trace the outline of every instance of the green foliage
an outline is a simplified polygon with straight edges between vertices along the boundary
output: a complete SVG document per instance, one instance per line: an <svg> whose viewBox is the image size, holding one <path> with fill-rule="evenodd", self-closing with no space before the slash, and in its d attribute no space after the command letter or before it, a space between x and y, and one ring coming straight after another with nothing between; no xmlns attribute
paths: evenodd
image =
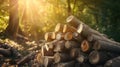
<svg viewBox="0 0 120 67"><path fill-rule="evenodd" d="M59 23L65 23L65 21L68 15L68 5L67 0L19 0L19 10L20 22L20 26L23 32L28 36L34 39L38 39L42 38L44 33L48 31L53 31L56 24ZM101 32L106 34L111 38L115 39L116 41L120 41L120 35L118 35L120 32L120 12L120 0L70 0L70 4L72 13L74 15L82 21L90 26L95 29ZM5 1L0 1L0 31L5 29L7 25L9 13L8 12L8 0L3 0Z"/></svg>
<svg viewBox="0 0 120 67"><path fill-rule="evenodd" d="M6 29L8 22L9 17L8 14L9 16L8 11L8 7L9 3L8 5L8 0L0 0L0 32L1 32Z"/></svg>

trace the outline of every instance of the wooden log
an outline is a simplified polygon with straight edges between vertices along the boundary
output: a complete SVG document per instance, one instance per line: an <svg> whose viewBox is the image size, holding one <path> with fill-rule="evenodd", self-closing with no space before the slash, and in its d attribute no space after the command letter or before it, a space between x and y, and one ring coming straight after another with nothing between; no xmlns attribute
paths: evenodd
<svg viewBox="0 0 120 67"><path fill-rule="evenodd" d="M70 55L71 57L76 59L78 61L76 62L82 63L86 62L88 60L87 56L88 55L82 52L81 51L79 48L74 48L70 51Z"/></svg>
<svg viewBox="0 0 120 67"><path fill-rule="evenodd" d="M53 56L54 54L53 49L48 49L50 48L46 45L42 46L42 55L45 56Z"/></svg>
<svg viewBox="0 0 120 67"><path fill-rule="evenodd" d="M74 48L70 50L70 56L73 58L77 58L81 52L82 51L78 48Z"/></svg>
<svg viewBox="0 0 120 67"><path fill-rule="evenodd" d="M57 33L56 38L56 40L64 40L64 35L66 34L62 33Z"/></svg>
<svg viewBox="0 0 120 67"><path fill-rule="evenodd" d="M72 26L76 28L76 29L81 28L80 25L83 27L81 32L78 33L81 33L85 36L87 36L91 33L96 34L94 35L104 36L98 32L97 31L92 29L87 25L82 22L83 21L78 20L75 16L72 15L70 16L66 19L67 23L68 23Z"/></svg>
<svg viewBox="0 0 120 67"><path fill-rule="evenodd" d="M54 32L47 32L46 34L45 32L44 39L49 42L50 41L52 41L56 39L56 33Z"/></svg>
<svg viewBox="0 0 120 67"><path fill-rule="evenodd" d="M75 63L75 67L95 67L90 64L88 63L81 63L83 64L79 63Z"/></svg>
<svg viewBox="0 0 120 67"><path fill-rule="evenodd" d="M63 30L64 25L60 23L58 23L55 28L55 32L61 32L62 34Z"/></svg>
<svg viewBox="0 0 120 67"><path fill-rule="evenodd" d="M51 67L54 61L54 57L50 56L45 56L44 59L44 66L47 67Z"/></svg>
<svg viewBox="0 0 120 67"><path fill-rule="evenodd" d="M85 38L82 36L78 34L80 33L74 32L73 34L73 38L77 41L81 43Z"/></svg>
<svg viewBox="0 0 120 67"><path fill-rule="evenodd" d="M112 58L119 56L118 55L110 53L111 52L98 51L100 52L96 51L92 51L89 55L89 62L92 64L103 64L108 60Z"/></svg>
<svg viewBox="0 0 120 67"><path fill-rule="evenodd" d="M64 39L64 40L68 40L66 41L71 40L73 39L73 33L71 32L67 32L66 34L65 32Z"/></svg>
<svg viewBox="0 0 120 67"><path fill-rule="evenodd" d="M80 64L87 62L88 59L87 54L82 53L80 54L79 54L77 58L76 57L77 62L82 63Z"/></svg>
<svg viewBox="0 0 120 67"><path fill-rule="evenodd" d="M120 46L112 44L112 43L101 40L98 40L98 42L97 40L93 46L93 49L98 50L103 50L112 52L119 53L120 53Z"/></svg>
<svg viewBox="0 0 120 67"><path fill-rule="evenodd" d="M92 34L88 36L87 39L87 40L91 42L95 42L97 40L105 41L115 45L120 45L120 43L114 41L110 39L106 38L106 36L101 37L97 35Z"/></svg>
<svg viewBox="0 0 120 67"><path fill-rule="evenodd" d="M72 60L72 58L68 55L70 54L62 53L55 53L54 58L54 62L57 63L62 62L66 62Z"/></svg>
<svg viewBox="0 0 120 67"><path fill-rule="evenodd" d="M12 55L10 50L12 50L10 48L6 49L2 48L0 48L0 54L1 54L6 57L10 57Z"/></svg>
<svg viewBox="0 0 120 67"><path fill-rule="evenodd" d="M55 44L54 52L66 52L67 50L65 47L65 41L63 39L61 42L60 40L57 44L56 46Z"/></svg>
<svg viewBox="0 0 120 67"><path fill-rule="evenodd" d="M120 56L114 58L110 60L109 60L105 63L104 67L120 67Z"/></svg>
<svg viewBox="0 0 120 67"><path fill-rule="evenodd" d="M56 44L57 46L58 40L55 40L51 42L46 43L48 44L49 49L53 50L55 47Z"/></svg>
<svg viewBox="0 0 120 67"><path fill-rule="evenodd" d="M51 66L54 67L74 67L75 65L75 61L68 61L70 62L58 63L53 65L55 66Z"/></svg>
<svg viewBox="0 0 120 67"><path fill-rule="evenodd" d="M36 56L36 60L41 66L42 67L44 66L44 57L40 51Z"/></svg>
<svg viewBox="0 0 120 67"><path fill-rule="evenodd" d="M87 37L92 35L92 39L97 40L95 39L99 39L110 42L111 43L118 45L120 45L120 43L116 42L111 40L104 36L106 35L102 34L101 34L97 31L91 28L87 25L82 22L75 17L71 15L72 16L69 16L66 20L68 24L69 22L69 24L79 30L77 30L78 32L78 33L82 35L82 36L87 38Z"/></svg>
<svg viewBox="0 0 120 67"><path fill-rule="evenodd" d="M93 45L89 42L86 40L84 40L81 44L81 50L84 52L90 52L92 49Z"/></svg>
<svg viewBox="0 0 120 67"><path fill-rule="evenodd" d="M24 57L16 63L18 64L16 65L22 65L28 62L34 58L36 54L36 52L33 52Z"/></svg>
<svg viewBox="0 0 120 67"><path fill-rule="evenodd" d="M78 30L73 27L69 25L65 24L63 28L63 33L72 32L73 33L74 32L78 32L76 31Z"/></svg>
<svg viewBox="0 0 120 67"><path fill-rule="evenodd" d="M68 49L75 48L79 48L80 46L81 45L77 42L73 41L66 41L65 43L65 47Z"/></svg>

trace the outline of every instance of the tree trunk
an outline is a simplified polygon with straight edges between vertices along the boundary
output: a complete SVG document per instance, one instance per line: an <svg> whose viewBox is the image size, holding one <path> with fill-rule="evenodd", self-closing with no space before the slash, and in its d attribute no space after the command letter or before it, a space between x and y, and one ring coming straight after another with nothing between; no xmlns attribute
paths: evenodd
<svg viewBox="0 0 120 67"><path fill-rule="evenodd" d="M75 61L68 61L70 62L58 63L53 66L54 67L74 67L75 63Z"/></svg>
<svg viewBox="0 0 120 67"><path fill-rule="evenodd" d="M11 56L11 52L9 48L8 49L0 48L0 54L1 54L6 57L7 57Z"/></svg>
<svg viewBox="0 0 120 67"><path fill-rule="evenodd" d="M68 16L72 14L70 2L70 0L67 0L68 10Z"/></svg>
<svg viewBox="0 0 120 67"><path fill-rule="evenodd" d="M73 41L66 41L65 46L67 49L75 48L79 48L80 47L80 43Z"/></svg>
<svg viewBox="0 0 120 67"><path fill-rule="evenodd" d="M115 57L120 56L118 55L117 54L104 51L98 51L100 52L96 51L92 51L89 55L89 62L92 64L103 64L108 60Z"/></svg>
<svg viewBox="0 0 120 67"><path fill-rule="evenodd" d="M57 63L62 62L66 62L72 60L72 59L69 54L63 53L55 53L54 56L54 62Z"/></svg>
<svg viewBox="0 0 120 67"><path fill-rule="evenodd" d="M111 52L120 53L120 46L118 45L116 45L112 43L106 41L98 40L98 42L97 40L93 46L93 49L98 50L103 50Z"/></svg>
<svg viewBox="0 0 120 67"><path fill-rule="evenodd" d="M120 56L117 57L110 60L105 63L104 67L120 67Z"/></svg>
<svg viewBox="0 0 120 67"><path fill-rule="evenodd" d="M8 26L6 29L6 34L10 35L10 36L15 38L16 36L17 31L18 33L19 23L18 10L18 0L12 0L8 1L10 2L10 14L9 18L10 16Z"/></svg>

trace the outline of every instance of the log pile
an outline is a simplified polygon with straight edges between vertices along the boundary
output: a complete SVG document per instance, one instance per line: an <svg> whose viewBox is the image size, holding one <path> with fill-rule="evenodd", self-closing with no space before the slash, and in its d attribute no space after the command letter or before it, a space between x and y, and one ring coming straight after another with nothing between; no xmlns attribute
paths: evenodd
<svg viewBox="0 0 120 67"><path fill-rule="evenodd" d="M55 30L54 32L48 32L45 34L45 38L46 42L44 44L41 48L39 55L37 55L37 59L35 59L39 62L40 66L41 67L119 67L120 65L120 43L114 41L107 38L106 35L102 34L95 30L90 27L79 20L75 17L74 16L70 16L66 19L67 23L68 24L60 24L60 23L56 25Z"/></svg>

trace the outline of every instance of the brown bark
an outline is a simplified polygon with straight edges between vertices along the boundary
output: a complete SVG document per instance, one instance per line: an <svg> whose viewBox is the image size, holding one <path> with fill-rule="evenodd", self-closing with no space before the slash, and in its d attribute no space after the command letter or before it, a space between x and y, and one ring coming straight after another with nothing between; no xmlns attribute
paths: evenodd
<svg viewBox="0 0 120 67"><path fill-rule="evenodd" d="M67 50L65 47L65 41L60 41L56 44L58 45L55 45L54 52L66 52Z"/></svg>
<svg viewBox="0 0 120 67"><path fill-rule="evenodd" d="M10 5L10 16L8 25L6 29L6 34L10 35L12 38L15 38L16 36L17 31L18 33L19 23L18 10L18 0L11 0L9 1Z"/></svg>
<svg viewBox="0 0 120 67"><path fill-rule="evenodd" d="M56 36L56 33L54 32L47 32L46 34L45 32L44 39L49 42L50 41L51 41L55 40Z"/></svg>
<svg viewBox="0 0 120 67"><path fill-rule="evenodd" d="M78 32L83 34L81 35L87 36L92 33L93 34L101 36L104 36L98 32L95 30L94 30L87 25L83 23L83 22L79 20L75 17L71 15L71 17L70 15L67 19L67 23L69 23L69 24L77 29L79 29L81 25L83 27L81 32Z"/></svg>
<svg viewBox="0 0 120 67"><path fill-rule="evenodd" d="M64 25L59 23L58 23L55 28L55 32L58 32L56 33L61 32L62 34Z"/></svg>
<svg viewBox="0 0 120 67"><path fill-rule="evenodd" d="M63 33L72 32L73 33L74 32L78 32L76 31L78 30L73 27L69 25L65 24L63 28Z"/></svg>
<svg viewBox="0 0 120 67"><path fill-rule="evenodd" d="M72 14L72 12L70 0L67 0L67 3L68 7L67 5L68 9L68 16Z"/></svg>
<svg viewBox="0 0 120 67"><path fill-rule="evenodd" d="M66 34L65 32L64 39L68 41L68 40L72 40L73 38L73 33L71 32L67 32Z"/></svg>
<svg viewBox="0 0 120 67"><path fill-rule="evenodd" d="M79 29L77 31L80 35L86 38L90 36L92 36L92 38L93 40L100 39L108 42L113 43L117 45L120 45L120 43L113 41L107 38L107 37L106 38L104 34L101 34L97 31L89 27L88 25L85 24L76 18L77 18L71 15L71 16L69 16L66 20L68 24L69 23L71 26L75 27L76 29ZM79 31L79 30L81 30ZM91 39L91 38L90 39Z"/></svg>
<svg viewBox="0 0 120 67"><path fill-rule="evenodd" d="M77 41L81 43L85 38L77 33L76 31L74 34L73 32L73 38Z"/></svg>
<svg viewBox="0 0 120 67"><path fill-rule="evenodd" d="M54 58L50 56L45 56L44 61L44 66L47 67L51 67L54 61Z"/></svg>
<svg viewBox="0 0 120 67"><path fill-rule="evenodd" d="M120 56L114 58L110 60L109 60L105 63L104 67L119 67L120 65Z"/></svg>
<svg viewBox="0 0 120 67"><path fill-rule="evenodd" d="M54 49L58 42L58 40L53 40L55 41L49 42L47 43L49 48L49 49L54 50Z"/></svg>
<svg viewBox="0 0 120 67"><path fill-rule="evenodd" d="M77 42L73 41L66 41L65 43L65 47L68 49L75 48L79 48L80 46L81 45Z"/></svg>
<svg viewBox="0 0 120 67"><path fill-rule="evenodd" d="M6 57L10 57L11 56L11 52L9 48L8 49L0 48L0 54L1 54Z"/></svg>
<svg viewBox="0 0 120 67"><path fill-rule="evenodd" d="M90 52L91 51L93 46L92 46L91 42L90 44L87 40L84 40L81 44L81 50L84 52Z"/></svg>
<svg viewBox="0 0 120 67"><path fill-rule="evenodd" d="M110 59L118 56L117 54L109 53L111 52L99 51L100 52L96 51L92 51L89 55L89 62L92 64L103 64L108 60Z"/></svg>
<svg viewBox="0 0 120 67"><path fill-rule="evenodd" d="M74 67L75 63L75 61L68 61L70 62L58 63L53 66L54 67Z"/></svg>
<svg viewBox="0 0 120 67"><path fill-rule="evenodd" d="M45 44L42 48L42 52L43 56L53 56L54 54L53 50L51 49L48 48L50 47L46 47L47 45L45 47Z"/></svg>
<svg viewBox="0 0 120 67"><path fill-rule="evenodd" d="M120 53L120 46L116 45L112 43L100 40L98 40L98 42L97 40L93 46L93 49L98 50L103 50L112 52L119 53Z"/></svg>
<svg viewBox="0 0 120 67"><path fill-rule="evenodd" d="M56 36L56 40L64 40L64 35L66 34L62 33L57 33Z"/></svg>
<svg viewBox="0 0 120 67"><path fill-rule="evenodd" d="M70 50L70 55L73 59L74 58L78 57L81 52L79 48L74 48Z"/></svg>
<svg viewBox="0 0 120 67"><path fill-rule="evenodd" d="M72 58L68 55L70 54L62 53L55 53L54 58L54 62L57 63L62 62L66 62L72 60Z"/></svg>
<svg viewBox="0 0 120 67"><path fill-rule="evenodd" d="M80 55L76 58L77 62L82 63L86 62L87 61L87 57L84 56L84 55Z"/></svg>
<svg viewBox="0 0 120 67"><path fill-rule="evenodd" d="M36 52L33 52L24 57L16 63L19 65L22 65L28 62L33 59L36 54Z"/></svg>

